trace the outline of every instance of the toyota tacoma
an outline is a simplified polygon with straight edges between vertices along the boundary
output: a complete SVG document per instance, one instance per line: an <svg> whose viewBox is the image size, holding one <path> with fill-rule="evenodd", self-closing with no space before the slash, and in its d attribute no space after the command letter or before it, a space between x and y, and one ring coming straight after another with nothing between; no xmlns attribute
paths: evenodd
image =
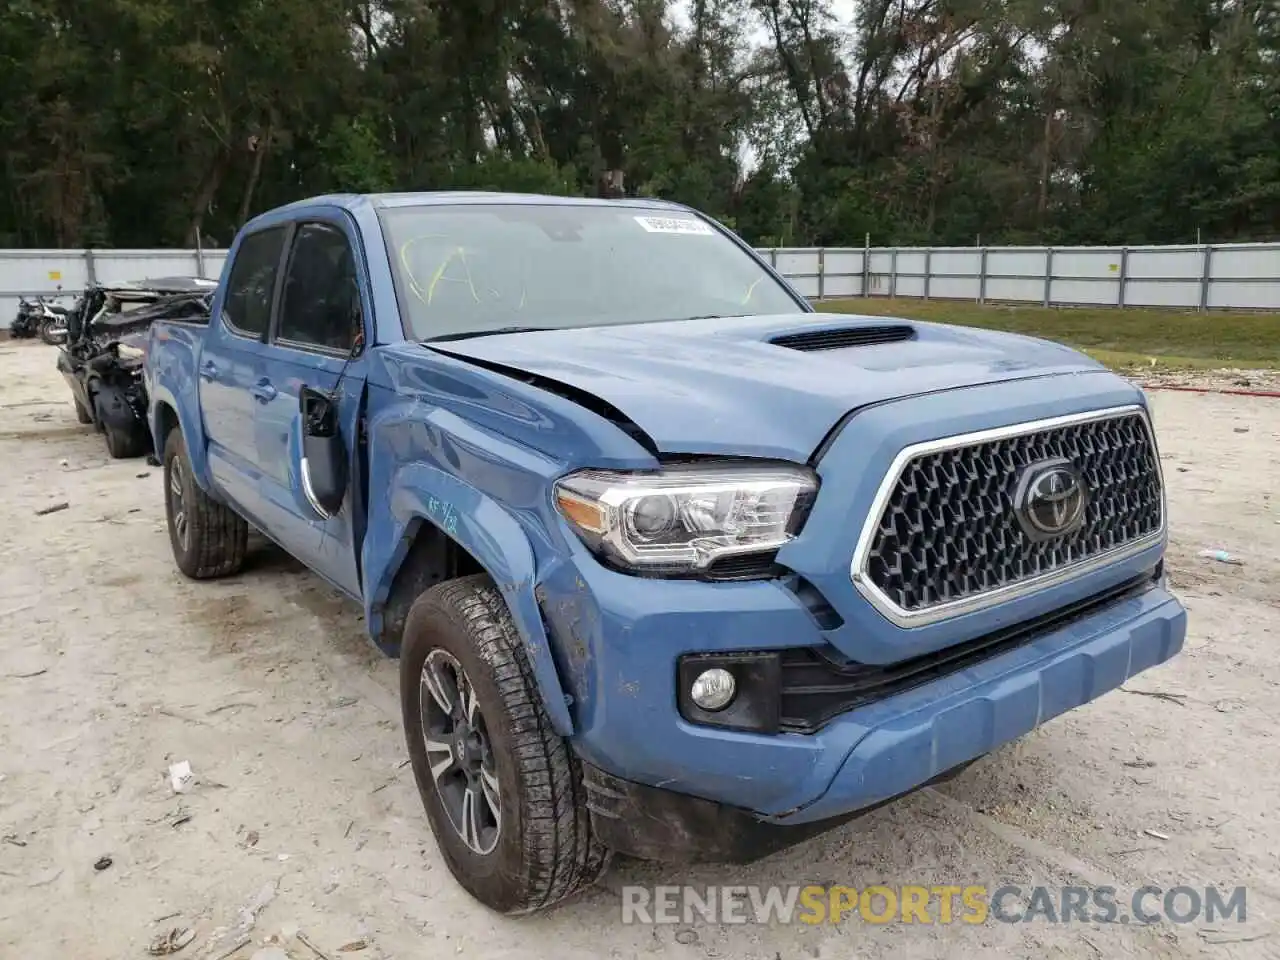
<svg viewBox="0 0 1280 960"><path fill-rule="evenodd" d="M1156 441L1144 393L1084 355L1048 341L957 326L819 313L741 239L701 213L672 203L447 192L313 198L257 216L235 237L207 319L157 321L150 327L145 369L149 425L163 465L169 538L179 570L197 580L237 573L253 526L361 606L372 642L399 661L404 731L415 780L443 858L459 883L483 903L508 914L544 909L598 878L612 852L673 862L753 860L936 780L1175 655L1184 643L1185 611L1165 587L1166 505Z"/></svg>

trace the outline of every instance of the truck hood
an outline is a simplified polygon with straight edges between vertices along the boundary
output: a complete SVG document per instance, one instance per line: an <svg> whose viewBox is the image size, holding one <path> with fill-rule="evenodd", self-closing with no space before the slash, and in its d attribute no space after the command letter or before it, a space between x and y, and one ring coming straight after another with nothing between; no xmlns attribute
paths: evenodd
<svg viewBox="0 0 1280 960"><path fill-rule="evenodd" d="M1059 344L1019 335L891 318L822 314L707 319L512 333L426 343L429 348L556 390L568 386L570 395L586 393L606 402L642 429L659 453L749 456L806 462L845 414L868 405L919 394L1027 378L1095 372L1104 368L1089 358ZM782 337L793 345L772 342Z"/></svg>

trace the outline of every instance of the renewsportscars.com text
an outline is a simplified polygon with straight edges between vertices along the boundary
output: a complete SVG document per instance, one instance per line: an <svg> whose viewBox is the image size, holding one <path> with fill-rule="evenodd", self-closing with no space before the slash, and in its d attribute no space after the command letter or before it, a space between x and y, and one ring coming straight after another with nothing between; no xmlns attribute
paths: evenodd
<svg viewBox="0 0 1280 960"><path fill-rule="evenodd" d="M837 924L842 922L932 924L1036 923L1137 924L1246 921L1246 887L1141 886L1131 891L1120 891L1113 887L985 885L841 886L623 886L620 918L624 924L758 923L763 924Z"/></svg>

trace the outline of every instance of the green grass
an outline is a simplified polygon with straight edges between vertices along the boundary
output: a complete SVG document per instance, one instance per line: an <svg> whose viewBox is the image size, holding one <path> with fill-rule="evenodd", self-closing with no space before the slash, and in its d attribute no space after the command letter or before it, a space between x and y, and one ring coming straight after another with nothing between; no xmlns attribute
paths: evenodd
<svg viewBox="0 0 1280 960"><path fill-rule="evenodd" d="M1132 308L1056 308L979 304L970 301L858 298L823 301L815 306L822 311L889 316L966 325L1044 337L1078 348L1113 368L1151 367L1153 357L1159 369L1211 369L1229 367L1268 369L1280 368L1280 314L1201 313Z"/></svg>

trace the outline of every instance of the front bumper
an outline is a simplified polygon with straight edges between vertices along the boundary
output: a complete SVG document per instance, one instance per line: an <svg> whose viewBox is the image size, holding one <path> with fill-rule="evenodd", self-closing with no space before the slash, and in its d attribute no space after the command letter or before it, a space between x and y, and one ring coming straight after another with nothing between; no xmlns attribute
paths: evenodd
<svg viewBox="0 0 1280 960"><path fill-rule="evenodd" d="M821 797L782 818L792 822L817 820L901 794L958 765L974 759L1033 730L1042 723L1113 690L1138 673L1169 660L1183 648L1187 616L1180 603L1163 588L1153 585L1150 589L976 668L948 678L868 709L864 732Z"/></svg>
<svg viewBox="0 0 1280 960"><path fill-rule="evenodd" d="M619 780L700 798L779 825L819 822L864 810L909 791L1028 732L1045 721L1116 688L1137 673L1170 659L1182 648L1187 617L1181 605L1157 582L983 661L835 717L814 733L754 734L690 724L676 710L675 664L682 653L718 650L767 650L821 642L819 628L793 595L775 583L710 584L651 583L589 567L568 564L547 584L543 610L559 648L561 674L572 681L577 731L571 741L582 760Z"/></svg>

